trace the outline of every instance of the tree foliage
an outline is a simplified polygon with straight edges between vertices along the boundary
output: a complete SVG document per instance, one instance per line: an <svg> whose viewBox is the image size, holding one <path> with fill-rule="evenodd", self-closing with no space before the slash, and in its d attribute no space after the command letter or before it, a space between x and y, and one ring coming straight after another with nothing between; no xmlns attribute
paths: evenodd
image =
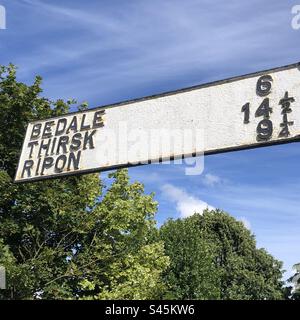
<svg viewBox="0 0 300 320"><path fill-rule="evenodd" d="M168 296L181 299L283 299L281 262L276 260L263 249L257 249L254 236L238 221L223 211L217 210L210 211L206 210L202 215L196 214L183 220L169 220L162 227L160 231L161 239L165 241L166 254L171 258L170 268L164 275L169 288Z"/></svg>
<svg viewBox="0 0 300 320"><path fill-rule="evenodd" d="M154 216L157 204L153 199L153 195L145 195L143 187L140 183L130 183L127 171L121 170L111 174L112 184L107 190L101 182L98 174L64 178L33 183L19 184L12 183L27 124L31 120L42 119L67 113L74 101L54 101L41 97L41 78L37 77L31 87L16 80L16 68L12 65L7 67L0 67L0 247L0 264L6 268L8 290L0 290L0 298L5 299L66 299L70 298L95 299L146 299L158 297L164 288L161 278L161 274L168 264L168 259L164 254L162 242L155 240L153 235L156 231ZM78 107L85 108L85 104Z"/></svg>
<svg viewBox="0 0 300 320"><path fill-rule="evenodd" d="M15 66L0 67L0 265L7 269L7 290L0 290L0 299L157 299L161 298L180 299L282 299L281 264L263 249L257 249L254 237L242 224L222 211L206 211L181 220L168 220L158 231L154 217L158 207L151 194L146 196L142 183L130 182L127 170L119 170L109 175L113 182L106 187L97 174L64 178L24 184L14 184L13 179L28 121L66 114L75 102L59 100L54 101L41 97L41 78L37 77L31 86L17 81ZM84 103L79 109L87 108Z"/></svg>

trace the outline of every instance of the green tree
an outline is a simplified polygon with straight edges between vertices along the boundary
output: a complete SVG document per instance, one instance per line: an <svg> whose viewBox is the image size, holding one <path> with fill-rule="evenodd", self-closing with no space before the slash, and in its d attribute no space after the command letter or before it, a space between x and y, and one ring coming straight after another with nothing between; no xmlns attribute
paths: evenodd
<svg viewBox="0 0 300 320"><path fill-rule="evenodd" d="M206 240L203 233L199 232L199 228L195 221L196 216L186 219L168 220L160 229L160 236L165 244L165 249L171 261L170 267L165 274L165 281L168 287L165 298L170 299L216 299L220 298L220 274L214 262L217 248L214 244Z"/></svg>
<svg viewBox="0 0 300 320"><path fill-rule="evenodd" d="M19 184L12 183L27 123L33 120L42 119L67 113L75 101L54 101L41 97L41 78L37 76L33 84L29 86L16 80L16 68L12 65L0 67L0 255L0 264L6 268L8 289L0 291L0 299L32 299L36 298L51 299L154 299L161 295L164 289L161 274L168 265L168 259L165 255L162 242L155 240L156 227L154 217L157 207L152 195L145 195L143 185L137 182L130 183L127 171L123 169L109 175L114 180L108 189L101 182L98 174L64 178L33 183ZM87 107L81 104L80 109Z"/></svg>
<svg viewBox="0 0 300 320"><path fill-rule="evenodd" d="M263 249L256 248L255 238L243 224L221 210L205 211L201 214L197 214L182 220L169 220L160 228L160 235L166 244L166 252L172 260L169 269L165 274L166 283L170 289L168 295L180 299L283 299L282 280L282 263L276 260Z"/></svg>

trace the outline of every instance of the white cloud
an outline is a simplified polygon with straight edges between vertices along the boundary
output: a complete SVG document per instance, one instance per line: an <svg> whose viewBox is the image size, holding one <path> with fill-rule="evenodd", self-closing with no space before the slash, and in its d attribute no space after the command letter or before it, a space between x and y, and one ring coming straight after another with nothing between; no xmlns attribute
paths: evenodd
<svg viewBox="0 0 300 320"><path fill-rule="evenodd" d="M210 187L213 187L222 183L222 179L219 176L208 173L204 175L202 179L203 184Z"/></svg>
<svg viewBox="0 0 300 320"><path fill-rule="evenodd" d="M282 64L290 62L297 51L294 44L298 42L282 30L281 25L285 23L284 9L287 5L283 3L264 10L259 0L253 0L256 4L246 5L236 1L229 6L221 1L216 2L193 0L186 2L171 0L162 2L158 0L123 2L116 6L96 2L90 5L74 3L68 5L51 3L39 0L23 0L16 5L18 10L26 10L26 37L30 51L12 54L8 57L20 66L20 72L26 79L37 73L45 76L47 91L51 93L51 98L58 98L74 96L79 100L93 99L109 103L134 97L141 94L141 89L148 88L143 95L195 84L204 81L210 81L277 65L277 59ZM285 39L280 47L276 46L279 33ZM265 15L257 15L253 7L258 8ZM174 79L187 79L184 81L178 80L174 88ZM121 92L130 92L129 96L123 96ZM16 37L9 41L18 41ZM241 19L246 14L248 19ZM230 73L227 66L231 66ZM273 55L270 60L270 51Z"/></svg>
<svg viewBox="0 0 300 320"><path fill-rule="evenodd" d="M163 195L167 197L170 202L176 203L176 209L179 213L181 218L185 218L192 215L196 212L202 214L203 210L207 209L211 210L215 209L207 203L196 197L188 193L184 190L180 188L174 186L170 184L164 184L161 188Z"/></svg>
<svg viewBox="0 0 300 320"><path fill-rule="evenodd" d="M243 217L239 217L238 220L239 220L244 224L245 228L248 228L246 229L251 230L251 224L249 220L247 218Z"/></svg>

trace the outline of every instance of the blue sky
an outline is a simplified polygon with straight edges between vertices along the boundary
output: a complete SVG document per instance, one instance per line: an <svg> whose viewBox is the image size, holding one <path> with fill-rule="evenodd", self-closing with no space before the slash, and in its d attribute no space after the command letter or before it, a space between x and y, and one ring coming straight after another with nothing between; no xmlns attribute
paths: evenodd
<svg viewBox="0 0 300 320"><path fill-rule="evenodd" d="M59 0L0 0L0 4L6 7L7 29L0 31L0 64L15 63L19 68L19 79L30 84L37 73L43 77L44 95L51 98L76 98L79 102L88 101L91 107L108 104L252 72L300 61L300 31L291 28L292 8L298 1L267 0L263 1L213 0L128 0L99 1ZM129 170L131 177L144 183L147 192L155 191L159 207L157 218L160 225L165 219L185 216L191 211L209 206L223 209L242 221L255 233L259 247L264 247L277 258L283 261L288 276L293 264L300 261L300 173L299 169L300 149L298 143L209 156L205 157L205 170L201 176L186 176L184 165L152 165L133 168Z"/></svg>

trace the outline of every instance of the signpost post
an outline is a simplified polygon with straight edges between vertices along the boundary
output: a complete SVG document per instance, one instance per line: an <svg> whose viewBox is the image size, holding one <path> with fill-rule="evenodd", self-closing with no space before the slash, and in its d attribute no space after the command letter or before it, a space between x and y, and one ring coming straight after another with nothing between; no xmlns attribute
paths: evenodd
<svg viewBox="0 0 300 320"><path fill-rule="evenodd" d="M15 178L16 182L32 181L66 175L94 172L182 157L194 156L202 153L209 154L295 141L300 138L300 70L299 63L287 66L273 69L157 95L74 113L70 113L63 116L29 123L26 133Z"/></svg>

